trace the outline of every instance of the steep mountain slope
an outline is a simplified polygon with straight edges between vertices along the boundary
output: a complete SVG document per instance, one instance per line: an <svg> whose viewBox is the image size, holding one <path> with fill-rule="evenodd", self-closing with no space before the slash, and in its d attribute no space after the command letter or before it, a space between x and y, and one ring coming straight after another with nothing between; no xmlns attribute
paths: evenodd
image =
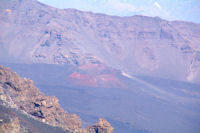
<svg viewBox="0 0 200 133"><path fill-rule="evenodd" d="M114 68L124 71L130 74L136 74L151 75L180 80L190 81L200 83L200 78L200 24L186 22L176 21L171 22L163 20L157 17L154 18L141 16L123 17L109 16L101 14L96 14L88 12L82 12L77 10L69 9L62 10L50 7L40 3L35 0L0 0L0 55L1 61L14 62L62 64L67 64L82 65L90 63L96 64L99 63L103 63Z"/></svg>

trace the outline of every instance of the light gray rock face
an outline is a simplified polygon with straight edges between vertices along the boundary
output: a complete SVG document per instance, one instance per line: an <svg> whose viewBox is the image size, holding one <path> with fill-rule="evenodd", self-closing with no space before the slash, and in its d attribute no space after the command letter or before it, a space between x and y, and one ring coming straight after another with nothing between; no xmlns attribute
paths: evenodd
<svg viewBox="0 0 200 133"><path fill-rule="evenodd" d="M82 12L77 10L69 9L62 10L50 7L40 3L35 0L0 0L0 55L1 61L38 63L59 64L72 64L79 65L91 63L104 63L109 66L125 71L131 74L138 74L151 75L195 82L200 82L200 24L178 21L166 21L156 17L155 18L142 16L122 17L111 16L100 14L96 14L89 12Z"/></svg>

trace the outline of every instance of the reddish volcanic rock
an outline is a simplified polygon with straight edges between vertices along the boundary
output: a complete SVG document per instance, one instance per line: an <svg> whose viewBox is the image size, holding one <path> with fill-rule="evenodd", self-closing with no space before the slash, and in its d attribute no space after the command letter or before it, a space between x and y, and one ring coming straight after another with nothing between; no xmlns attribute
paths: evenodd
<svg viewBox="0 0 200 133"><path fill-rule="evenodd" d="M108 67L106 65L102 64L86 64L81 66L78 68L82 71L80 72L74 72L67 77L67 81L72 84L74 85L90 87L95 87L112 88L121 88L125 87L125 86L116 75L116 70Z"/></svg>
<svg viewBox="0 0 200 133"><path fill-rule="evenodd" d="M93 87L99 87L110 88L108 87L114 88L118 88L125 87L125 86L115 75L111 74L93 74L95 75L89 74L81 74L77 72L76 72L72 73L72 74L68 76L67 81L74 85L84 86Z"/></svg>
<svg viewBox="0 0 200 133"><path fill-rule="evenodd" d="M69 81L73 84L81 85L82 86L97 87L98 86L97 83L97 79L94 77L90 75L85 74L81 74L77 72L75 72L70 75L69 76L67 79Z"/></svg>

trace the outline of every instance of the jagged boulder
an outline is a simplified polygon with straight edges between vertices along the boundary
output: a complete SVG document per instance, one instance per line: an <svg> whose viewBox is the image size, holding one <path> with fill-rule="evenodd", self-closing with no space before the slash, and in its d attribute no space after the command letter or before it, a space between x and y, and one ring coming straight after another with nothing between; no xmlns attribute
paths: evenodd
<svg viewBox="0 0 200 133"><path fill-rule="evenodd" d="M94 124L96 125L89 126L87 130L88 132L89 133L113 133L113 128L110 124L110 123L105 120L106 119L100 118L98 123Z"/></svg>

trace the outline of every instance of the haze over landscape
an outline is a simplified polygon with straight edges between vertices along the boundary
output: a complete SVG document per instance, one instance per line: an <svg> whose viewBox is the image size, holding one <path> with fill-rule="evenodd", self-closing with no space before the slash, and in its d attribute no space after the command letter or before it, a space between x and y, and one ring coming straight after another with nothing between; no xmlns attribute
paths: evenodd
<svg viewBox="0 0 200 133"><path fill-rule="evenodd" d="M198 133L200 129L200 32L199 0L183 1L177 0L173 3L153 0L149 1L111 0L94 1L90 0L83 1L77 0L73 1L35 0L0 0L0 61L1 65L0 78L0 94L2 102L10 106L3 110L16 107L17 111L22 110L28 114L42 122L47 124L42 132L46 132L52 128L56 132L63 132L62 129L53 128L48 126L56 126L64 129L68 131L77 132L92 133L96 131L100 133L112 133L114 128L114 133ZM34 121L19 113L19 121L29 132L41 127L36 124L31 125ZM23 117L30 124L32 128L29 127L20 121ZM8 69L2 66L9 67L23 78L21 79ZM52 99L44 95L48 95L58 97ZM106 118L100 120L95 126L94 123L100 118ZM31 95L32 99L26 99ZM29 79L34 80L33 84Z"/></svg>
<svg viewBox="0 0 200 133"><path fill-rule="evenodd" d="M142 15L149 16L153 17L158 16L164 19L171 20L180 20L189 21L193 22L200 23L200 16L199 14L200 10L199 5L200 7L200 1L196 0L143 0L58 0L60 1L52 0L38 0L41 2L60 9L72 8L84 11L90 11L96 13L100 13L118 16L125 16Z"/></svg>

